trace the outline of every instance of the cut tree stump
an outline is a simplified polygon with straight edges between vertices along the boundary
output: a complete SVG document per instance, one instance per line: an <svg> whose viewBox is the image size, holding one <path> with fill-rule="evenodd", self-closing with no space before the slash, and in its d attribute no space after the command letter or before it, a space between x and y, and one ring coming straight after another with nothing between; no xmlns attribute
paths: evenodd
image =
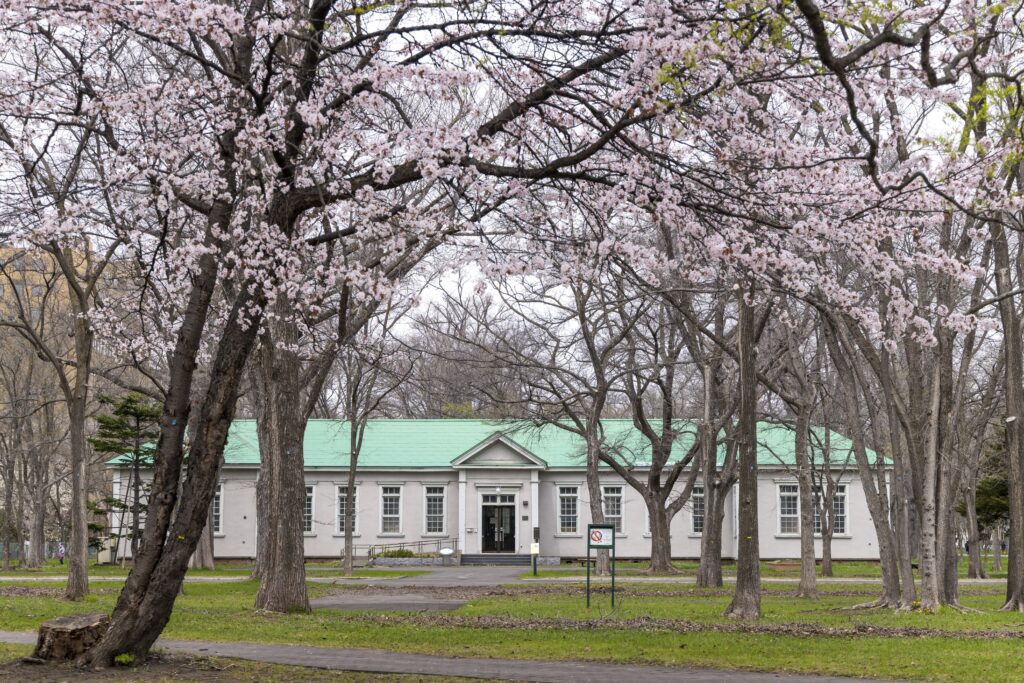
<svg viewBox="0 0 1024 683"><path fill-rule="evenodd" d="M109 618L105 613L60 617L44 622L40 627L36 646L32 659L46 661L62 661L75 659L84 653L103 637L109 626Z"/></svg>

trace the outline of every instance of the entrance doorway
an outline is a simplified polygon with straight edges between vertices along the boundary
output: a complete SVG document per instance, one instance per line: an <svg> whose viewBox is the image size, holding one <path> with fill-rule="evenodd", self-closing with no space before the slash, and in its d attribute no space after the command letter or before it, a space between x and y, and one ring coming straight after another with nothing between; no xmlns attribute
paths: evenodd
<svg viewBox="0 0 1024 683"><path fill-rule="evenodd" d="M485 494L482 501L482 552L509 553L515 552L516 548L515 538L516 518L515 495Z"/></svg>

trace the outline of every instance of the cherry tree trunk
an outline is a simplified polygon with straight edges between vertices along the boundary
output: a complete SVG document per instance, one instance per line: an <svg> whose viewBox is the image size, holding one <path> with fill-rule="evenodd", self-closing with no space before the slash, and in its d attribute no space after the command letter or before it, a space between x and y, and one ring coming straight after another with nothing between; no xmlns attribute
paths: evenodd
<svg viewBox="0 0 1024 683"><path fill-rule="evenodd" d="M85 405L84 401L74 400L69 407L70 415L70 427L69 431L71 456L70 465L71 506L69 543L67 556L68 566L68 577L64 596L70 600L82 600L88 593L88 533L86 499L86 464Z"/></svg>
<svg viewBox="0 0 1024 683"><path fill-rule="evenodd" d="M800 527L801 565L800 580L797 591L797 597L817 598L816 578L816 558L814 536L814 504L812 471L808 455L808 437L810 425L810 413L801 407L797 415L795 427L795 454L800 502ZM823 523L828 516L823 514Z"/></svg>
<svg viewBox="0 0 1024 683"><path fill-rule="evenodd" d="M1024 415L1024 365L1022 359L1020 316L1016 304L1017 297L1012 295L1011 267L1006 233L1001 223L993 221L990 225L996 274L996 292L1000 298L998 303L1003 331L1005 409L1006 413L1005 426L1006 453L1008 461L1009 537L1007 560L1007 581L1006 598L1003 609L1024 612L1024 444L1021 432Z"/></svg>
<svg viewBox="0 0 1024 683"><path fill-rule="evenodd" d="M142 546L111 616L111 625L102 640L78 661L91 666L111 666L118 655L125 654L139 660L145 657L168 622L191 558L199 541L212 504L229 429L234 413L240 380L261 320L246 320L241 312L253 310L248 286L227 317L211 364L210 379L191 440L187 470L184 466L183 440L191 406L190 400L198 352L216 281L217 265L211 254L201 256L169 363L169 381L154 458L153 477ZM217 212L227 216L227 207L218 207ZM184 473L185 479L179 493L179 481Z"/></svg>
<svg viewBox="0 0 1024 683"><path fill-rule="evenodd" d="M737 575L734 597L724 614L728 617L756 621L760 616L761 584L760 571L757 486L758 486L756 393L757 389L753 310L740 292L738 346L739 354L739 417L738 421L739 457L739 505L737 563Z"/></svg>
<svg viewBox="0 0 1024 683"><path fill-rule="evenodd" d="M271 537L259 578L260 584L255 603L257 609L278 612L310 612L304 564L304 505L306 498L303 440L306 423L303 413L301 361L296 349L299 340L297 326L286 321L288 301L279 298L277 313L283 318L270 324L272 344L267 344L265 338L258 354L265 406L264 424L259 433L261 462L271 465L263 474L267 480L267 508L263 517L269 521L266 529Z"/></svg>

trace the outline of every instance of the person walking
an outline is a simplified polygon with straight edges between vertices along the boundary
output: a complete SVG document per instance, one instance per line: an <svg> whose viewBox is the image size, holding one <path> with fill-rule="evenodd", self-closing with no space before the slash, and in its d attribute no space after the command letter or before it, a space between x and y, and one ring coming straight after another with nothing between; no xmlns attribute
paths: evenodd
<svg viewBox="0 0 1024 683"><path fill-rule="evenodd" d="M58 547L58 555L61 565L65 564L64 563L65 553L65 547L63 543L60 543Z"/></svg>

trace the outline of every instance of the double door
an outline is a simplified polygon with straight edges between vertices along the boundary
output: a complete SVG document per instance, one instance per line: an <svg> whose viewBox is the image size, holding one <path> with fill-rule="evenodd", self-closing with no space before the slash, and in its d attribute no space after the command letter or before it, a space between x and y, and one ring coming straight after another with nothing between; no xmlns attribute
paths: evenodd
<svg viewBox="0 0 1024 683"><path fill-rule="evenodd" d="M513 496L485 496L484 504L482 508L482 552L511 553L516 551L515 533L516 529L516 510ZM496 498L493 504L488 498Z"/></svg>

